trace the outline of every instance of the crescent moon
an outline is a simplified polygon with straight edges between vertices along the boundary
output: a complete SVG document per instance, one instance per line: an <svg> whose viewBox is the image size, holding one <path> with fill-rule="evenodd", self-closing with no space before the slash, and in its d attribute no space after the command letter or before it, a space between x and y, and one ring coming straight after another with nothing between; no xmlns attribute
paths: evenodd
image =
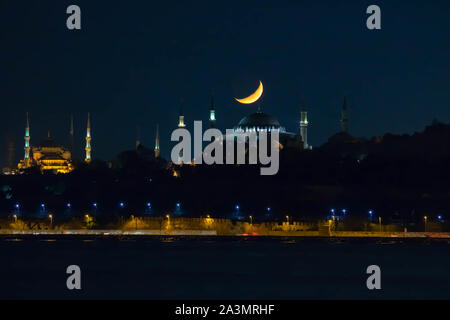
<svg viewBox="0 0 450 320"><path fill-rule="evenodd" d="M239 99L235 98L236 101L243 104L250 104L255 102L262 96L263 92L263 85L261 81L259 81L259 86L257 90L252 94L249 96L245 98Z"/></svg>

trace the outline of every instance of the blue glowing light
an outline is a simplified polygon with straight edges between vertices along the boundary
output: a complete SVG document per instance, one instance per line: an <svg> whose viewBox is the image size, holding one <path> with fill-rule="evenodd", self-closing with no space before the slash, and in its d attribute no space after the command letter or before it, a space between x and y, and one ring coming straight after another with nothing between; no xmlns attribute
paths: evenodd
<svg viewBox="0 0 450 320"><path fill-rule="evenodd" d="M331 213L335 213L335 209L331 209Z"/></svg>
<svg viewBox="0 0 450 320"><path fill-rule="evenodd" d="M373 210L369 210L369 215L373 216L371 215L373 215Z"/></svg>
<svg viewBox="0 0 450 320"><path fill-rule="evenodd" d="M15 208L17 209L21 206L19 204L15 204Z"/></svg>
<svg viewBox="0 0 450 320"><path fill-rule="evenodd" d="M41 207L44 208L45 208L45 204L41 204Z"/></svg>
<svg viewBox="0 0 450 320"><path fill-rule="evenodd" d="M126 205L122 202L121 201L119 205L121 206L119 207L124 207Z"/></svg>
<svg viewBox="0 0 450 320"><path fill-rule="evenodd" d="M239 205L236 205L235 208L237 210L241 209L240 208Z"/></svg>
<svg viewBox="0 0 450 320"><path fill-rule="evenodd" d="M267 211L271 211L271 208L269 207L267 207Z"/></svg>
<svg viewBox="0 0 450 320"><path fill-rule="evenodd" d="M440 216L439 214L438 219L441 220L442 218L441 214Z"/></svg>
<svg viewBox="0 0 450 320"><path fill-rule="evenodd" d="M70 208L71 208L71 204L69 203L67 203L67 207Z"/></svg>
<svg viewBox="0 0 450 320"><path fill-rule="evenodd" d="M149 201L147 204L148 209L149 208L151 207L151 203Z"/></svg>
<svg viewBox="0 0 450 320"><path fill-rule="evenodd" d="M342 212L345 214L346 213L346 209L342 209Z"/></svg>
<svg viewBox="0 0 450 320"><path fill-rule="evenodd" d="M176 203L176 205L178 208L182 205L180 203Z"/></svg>
<svg viewBox="0 0 450 320"><path fill-rule="evenodd" d="M95 207L97 207L97 203L93 203L93 207L97 208Z"/></svg>

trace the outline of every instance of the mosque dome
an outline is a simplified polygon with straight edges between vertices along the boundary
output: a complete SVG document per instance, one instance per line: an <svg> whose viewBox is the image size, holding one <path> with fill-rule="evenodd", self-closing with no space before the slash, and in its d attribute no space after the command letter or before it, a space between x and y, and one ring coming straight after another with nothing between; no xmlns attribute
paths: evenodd
<svg viewBox="0 0 450 320"><path fill-rule="evenodd" d="M241 119L236 128L244 130L252 128L261 129L280 129L281 126L278 120L274 117L268 114L261 112L256 112L245 117Z"/></svg>

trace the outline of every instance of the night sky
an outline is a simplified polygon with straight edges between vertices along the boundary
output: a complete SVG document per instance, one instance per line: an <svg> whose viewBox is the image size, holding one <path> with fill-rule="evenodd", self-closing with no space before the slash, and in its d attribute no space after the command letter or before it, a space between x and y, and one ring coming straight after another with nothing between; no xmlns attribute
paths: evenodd
<svg viewBox="0 0 450 320"><path fill-rule="evenodd" d="M411 133L421 130L435 118L450 123L450 1L321 1L152 1L49 1L1 0L0 5L0 164L6 162L6 138L13 137L16 147L16 161L23 157L23 139L26 110L31 114L31 144L35 145L43 140L49 130L57 142L68 145L70 113L75 116L76 155L79 159L83 155L86 115L89 110L92 116L93 157L110 160L121 151L134 148L136 136L136 126L140 126L142 143L153 149L156 123L160 124L162 156L169 157L170 133L177 125L180 100L184 100L185 120L190 128L194 120L207 120L211 94L215 95L219 129L231 128L244 116L257 110L255 106L240 105L232 98L248 96L257 88L259 79L263 82L265 91L260 103L262 110L277 117L287 130L298 132L299 110L305 104L309 111L309 142L313 147L322 144L339 129L340 110L344 95L348 96L350 111L350 133L356 136L370 137L387 133ZM82 31L71 31L66 28L66 7L72 4L80 5L82 13ZM371 4L380 5L382 12L382 30L371 31L366 28L366 7Z"/></svg>

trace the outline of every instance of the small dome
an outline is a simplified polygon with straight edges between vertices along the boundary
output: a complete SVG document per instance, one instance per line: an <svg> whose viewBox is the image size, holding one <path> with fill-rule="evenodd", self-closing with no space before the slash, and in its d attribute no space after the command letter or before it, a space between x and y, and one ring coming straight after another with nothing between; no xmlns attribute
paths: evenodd
<svg viewBox="0 0 450 320"><path fill-rule="evenodd" d="M281 127L279 121L274 117L265 113L261 112L257 112L252 114L241 119L237 126L237 128L241 129L257 127L262 128L274 128L276 129Z"/></svg>

